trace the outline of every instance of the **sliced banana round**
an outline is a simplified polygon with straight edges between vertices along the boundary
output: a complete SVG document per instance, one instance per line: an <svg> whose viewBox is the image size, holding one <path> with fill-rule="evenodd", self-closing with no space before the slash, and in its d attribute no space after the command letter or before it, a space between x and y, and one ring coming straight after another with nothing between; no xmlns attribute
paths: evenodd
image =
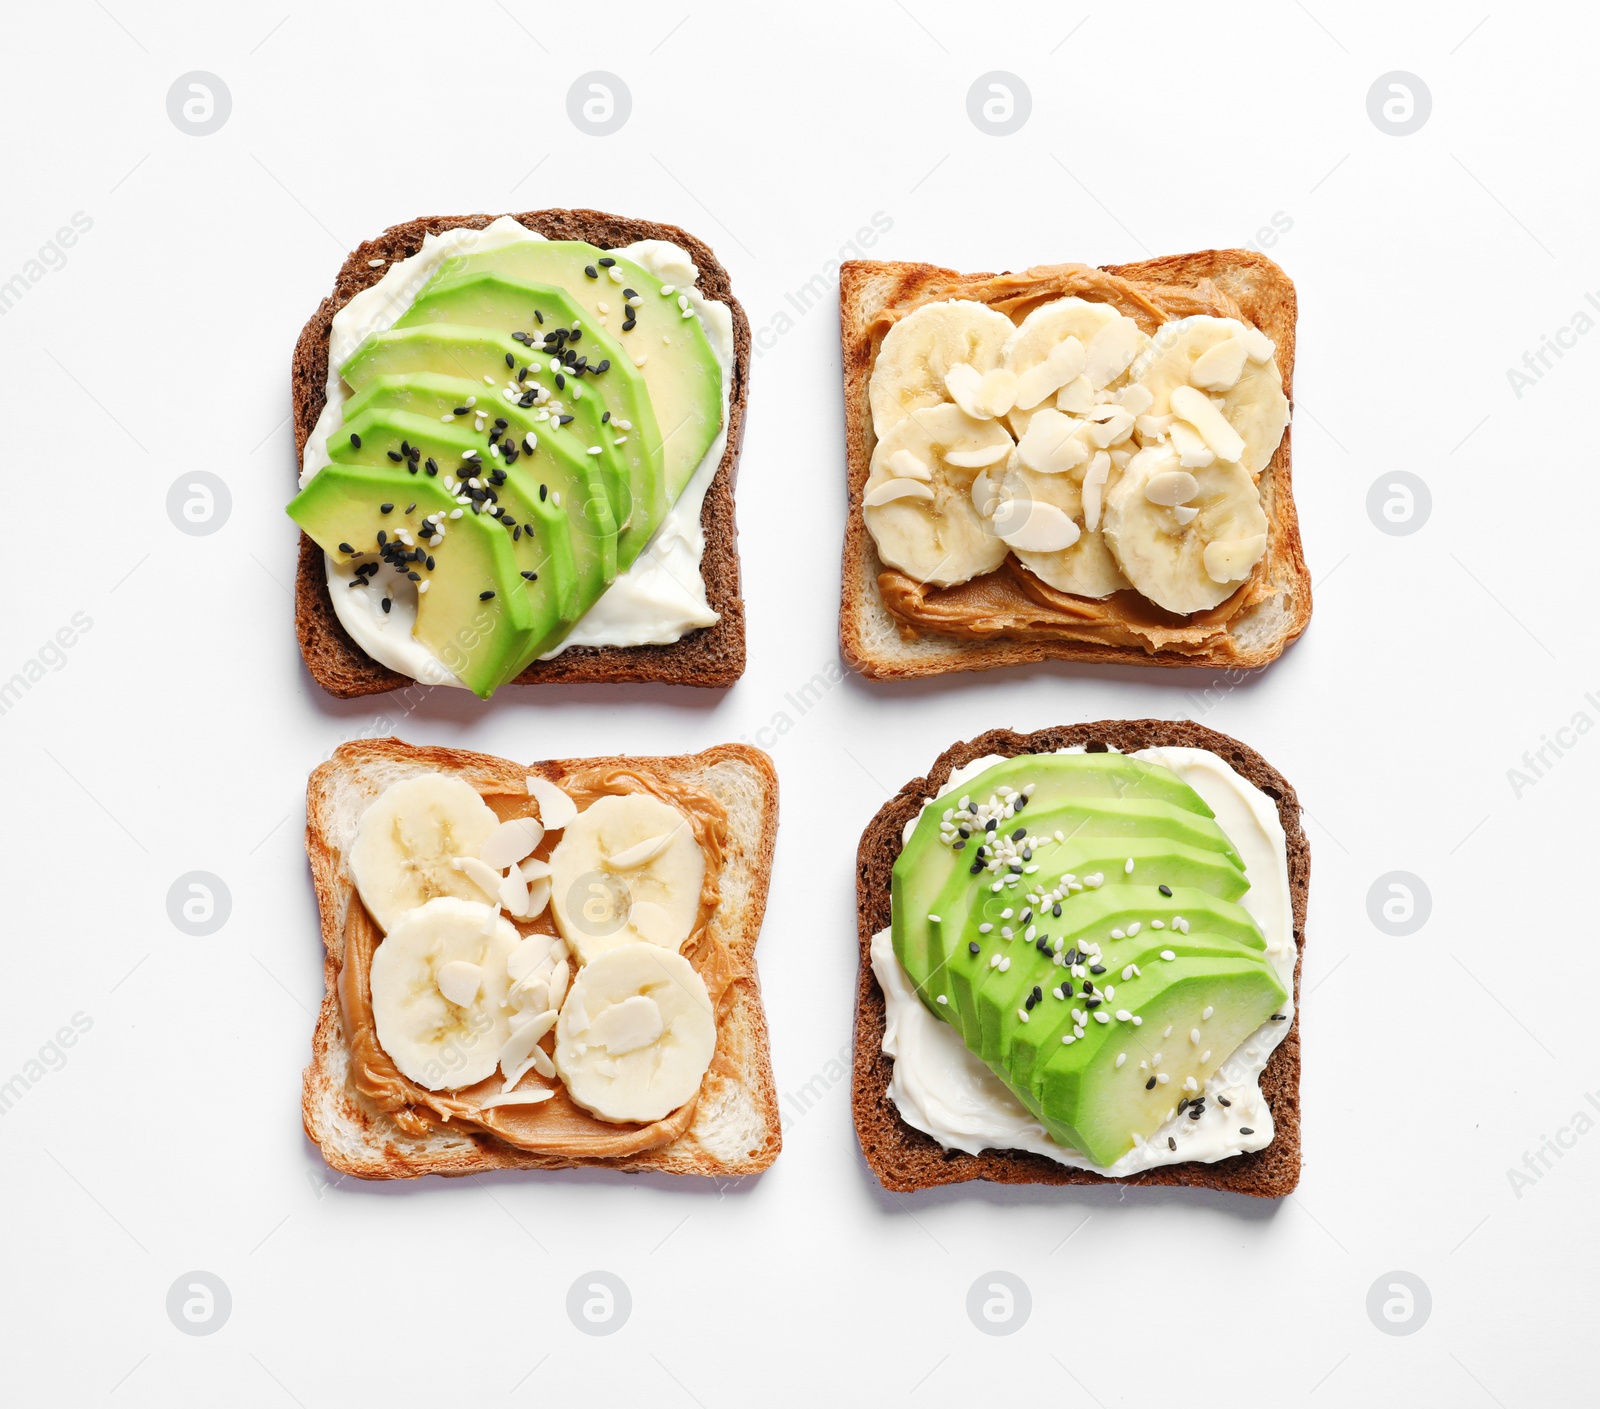
<svg viewBox="0 0 1600 1409"><path fill-rule="evenodd" d="M875 434L880 439L914 410L953 401L946 379L952 368L966 365L979 378L999 366L1002 346L1016 329L1008 317L983 303L968 299L924 304L891 326L880 347L868 387Z"/></svg>
<svg viewBox="0 0 1600 1409"><path fill-rule="evenodd" d="M1242 464L1220 460L1185 472L1173 447L1163 444L1140 449L1107 493L1103 533L1114 558L1130 582L1142 595L1169 611L1184 615L1217 606L1234 592L1265 553L1268 526L1257 486ZM1167 502L1188 489L1179 476L1192 476L1195 491L1183 503Z"/></svg>
<svg viewBox="0 0 1600 1409"><path fill-rule="evenodd" d="M385 790L363 813L349 855L349 867L362 901L382 931L388 932L404 913L442 895L481 902L497 895L499 875L494 876L495 889L487 894L467 871L455 865L457 858L468 858L478 865L479 854L500 825L497 817L474 788L458 777L428 772L398 781Z"/></svg>
<svg viewBox="0 0 1600 1409"><path fill-rule="evenodd" d="M1150 343L1136 323L1111 306L1073 296L1042 304L1031 311L1008 339L1002 351L1001 365L1017 377L1016 399L1007 419L1019 438L1023 436L1035 411L1048 404L1059 410L1085 414L1095 406L1098 392L1120 385L1130 364Z"/></svg>
<svg viewBox="0 0 1600 1409"><path fill-rule="evenodd" d="M1266 467L1279 445L1290 415L1272 342L1257 329L1238 320L1198 315L1164 324L1130 370L1131 379L1151 392L1152 402L1145 414L1155 420L1176 414L1168 430L1185 468L1200 470L1216 459L1238 460L1255 477Z"/></svg>
<svg viewBox="0 0 1600 1409"><path fill-rule="evenodd" d="M622 944L643 942L675 952L690 934L698 914L705 873L705 857L689 821L678 809L647 793L602 796L568 823L550 859L550 903L559 932L584 963Z"/></svg>
<svg viewBox="0 0 1600 1409"><path fill-rule="evenodd" d="M715 1016L706 986L691 964L679 954L652 944L633 942L608 949L581 968L562 1006L556 1027L555 1066L572 1100L604 1121L649 1123L671 1114L696 1094L716 1046Z"/></svg>
<svg viewBox="0 0 1600 1409"><path fill-rule="evenodd" d="M507 961L521 940L515 928L488 905L441 895L401 915L374 951L370 969L371 998L378 1042L405 1077L428 1090L461 1089L492 1075L510 1031Z"/></svg>
<svg viewBox="0 0 1600 1409"><path fill-rule="evenodd" d="M1086 527L1084 507L1084 490L1079 478L1091 467L1087 466L1066 474L1039 474L1014 459L999 489L1000 496L1011 504L1026 503L1033 505L1027 520L1044 519L1045 509L1068 520L1077 532L1070 541L1052 549L1031 552L1026 540L1008 535L1008 540L1017 558L1028 570L1055 589L1085 598L1100 599L1130 586L1110 552L1101 533ZM1104 451L1093 458L1103 463L1100 468L1107 474L1115 474Z"/></svg>
<svg viewBox="0 0 1600 1409"><path fill-rule="evenodd" d="M956 405L947 403L913 411L877 442L863 496L863 516L883 562L920 582L938 586L955 585L995 569L1003 562L1008 549L973 505L972 486L980 471L1004 463L1013 452L1013 441L1001 422L971 418Z"/></svg>

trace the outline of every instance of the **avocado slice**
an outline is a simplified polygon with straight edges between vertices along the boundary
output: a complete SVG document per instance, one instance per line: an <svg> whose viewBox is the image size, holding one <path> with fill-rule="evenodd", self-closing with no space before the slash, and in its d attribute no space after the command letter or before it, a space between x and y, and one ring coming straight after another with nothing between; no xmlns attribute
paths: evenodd
<svg viewBox="0 0 1600 1409"><path fill-rule="evenodd" d="M1168 769L1115 754L1025 756L995 766L926 807L894 868L892 936L896 953L929 1009L952 1026L1060 1141L1107 1165L1168 1118L1177 1093L1149 1094L1121 1078L1161 1051L1168 1081L1200 1085L1287 996L1268 958L1259 925L1238 902L1250 885L1236 849L1199 796ZM1187 1053L1158 1037L1182 1017ZM1186 1042L1190 1028L1200 1029L1202 1044Z"/></svg>
<svg viewBox="0 0 1600 1409"><path fill-rule="evenodd" d="M697 316L679 306L680 290L666 291L662 280L629 258L577 241L519 241L493 250L467 254L447 262L435 279L441 291L478 273L489 272L526 283L560 286L583 310L585 327L609 331L631 364L641 370L662 436L667 497L674 502L721 430L723 369Z"/></svg>
<svg viewBox="0 0 1600 1409"><path fill-rule="evenodd" d="M532 648L536 655L563 637L591 602L580 591L567 510L525 482L514 467L489 451L487 441L464 426L384 406L370 406L347 418L329 449L334 463L379 466L396 465L412 479L436 479L467 516L496 520L511 539L513 556L530 602L537 639ZM448 555L441 570L449 571Z"/></svg>
<svg viewBox="0 0 1600 1409"><path fill-rule="evenodd" d="M448 521L443 542L432 546L428 525L459 506L434 477L412 476L397 466L331 464L317 472L289 505L288 513L315 542L338 561L358 560L375 565L368 587L335 590L385 591L385 578L397 570L416 571L429 589L419 595L415 636L475 693L486 699L497 686L514 675L538 636L508 531L486 519L470 516ZM433 556L436 566L428 570L425 556ZM411 537L414 546L405 544L401 534Z"/></svg>
<svg viewBox="0 0 1600 1409"><path fill-rule="evenodd" d="M1207 1078L1286 1000L1286 992L1272 969L1263 961L1184 954L1176 961L1151 968L1164 979L1159 991L1140 1003L1141 1026L1134 1030L1127 1023L1089 1024L1084 1036L1067 1045L1058 1041L1054 1053L1038 1065L1027 1088L1013 1090L1041 1120L1056 1142L1079 1150L1104 1167L1134 1147L1134 1136L1148 1136L1171 1116L1190 1079L1203 1091ZM1198 1044L1190 1039L1191 1031L1201 1034ZM1126 1057L1120 1069L1116 1064L1118 1054Z"/></svg>
<svg viewBox="0 0 1600 1409"><path fill-rule="evenodd" d="M540 388L550 396L545 409L576 417L591 447L623 468L633 492L633 506L614 505L622 532L618 547L626 566L654 532L675 494L669 494L665 484L662 437L648 389L638 368L606 331L585 316L583 308L560 287L506 278L488 269L455 274L446 283L438 271L395 325L396 329L432 326L475 329L512 338L513 347L502 349L517 365L496 370L499 376L515 371L517 386ZM525 380L519 376L523 365L530 369Z"/></svg>
<svg viewBox="0 0 1600 1409"><path fill-rule="evenodd" d="M461 427L473 428L481 415L487 425L476 446L484 457L490 455L490 436L505 422L501 443L511 442L517 455L510 465L514 475L535 488L542 483L567 512L581 584L597 579L596 596L618 576L616 553L617 529L611 503L627 499L627 489L620 486L620 472L612 461L587 455L584 444L545 413L503 401L477 397L484 385L436 373L376 377L343 407L347 422L373 407L389 407L440 422L448 415Z"/></svg>

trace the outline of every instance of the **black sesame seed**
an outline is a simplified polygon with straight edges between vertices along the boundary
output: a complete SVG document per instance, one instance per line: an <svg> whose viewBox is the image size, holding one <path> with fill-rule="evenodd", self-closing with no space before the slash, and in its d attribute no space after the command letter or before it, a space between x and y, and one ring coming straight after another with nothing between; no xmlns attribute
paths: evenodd
<svg viewBox="0 0 1600 1409"><path fill-rule="evenodd" d="M957 840L953 845L952 849L956 851L964 849L966 845L966 840Z"/></svg>
<svg viewBox="0 0 1600 1409"><path fill-rule="evenodd" d="M408 514L414 512L417 506L415 502L414 502L408 506L405 512Z"/></svg>
<svg viewBox="0 0 1600 1409"><path fill-rule="evenodd" d="M1287 1021L1287 1015L1281 1014L1274 1014L1270 1016L1272 1021Z"/></svg>
<svg viewBox="0 0 1600 1409"><path fill-rule="evenodd" d="M1061 988L1064 996L1069 998L1073 996L1074 990L1073 986L1069 980L1064 980L1061 985Z"/></svg>
<svg viewBox="0 0 1600 1409"><path fill-rule="evenodd" d="M1217 1099L1220 1105L1227 1107L1231 1106L1231 1102L1224 1096L1219 1095Z"/></svg>
<svg viewBox="0 0 1600 1409"><path fill-rule="evenodd" d="M602 415L601 420L602 424L608 423L610 421L611 415L610 411L605 411Z"/></svg>
<svg viewBox="0 0 1600 1409"><path fill-rule="evenodd" d="M389 513L393 510L394 506L392 502L385 502L380 505L380 512L385 514Z"/></svg>
<svg viewBox="0 0 1600 1409"><path fill-rule="evenodd" d="M544 320L541 312L535 310L534 315L536 322L542 325Z"/></svg>
<svg viewBox="0 0 1600 1409"><path fill-rule="evenodd" d="M1160 884L1158 888L1159 893L1166 897L1171 897L1172 891L1170 887L1165 884Z"/></svg>
<svg viewBox="0 0 1600 1409"><path fill-rule="evenodd" d="M1168 1141L1169 1150L1175 1152L1176 1148L1176 1144L1175 1139L1169 1136Z"/></svg>
<svg viewBox="0 0 1600 1409"><path fill-rule="evenodd" d="M1184 1097L1179 1102L1176 1108L1176 1113L1182 1113L1190 1104L1190 1098Z"/></svg>
<svg viewBox="0 0 1600 1409"><path fill-rule="evenodd" d="M437 475L438 471L438 467L436 461L430 456L425 462L426 473L431 477Z"/></svg>
<svg viewBox="0 0 1600 1409"><path fill-rule="evenodd" d="M562 414L557 417L559 425L564 426L570 423L575 419L573 415L569 414Z"/></svg>
<svg viewBox="0 0 1600 1409"><path fill-rule="evenodd" d="M386 597L382 599L381 608L387 614L391 611L392 603L390 598Z"/></svg>
<svg viewBox="0 0 1600 1409"><path fill-rule="evenodd" d="M637 291L631 288L625 287L623 290L624 299L631 299L637 297Z"/></svg>
<svg viewBox="0 0 1600 1409"><path fill-rule="evenodd" d="M1058 902L1052 906L1051 914L1058 919L1062 913L1062 908L1061 903Z"/></svg>
<svg viewBox="0 0 1600 1409"><path fill-rule="evenodd" d="M569 342L576 343L581 340L581 329L573 328L569 335Z"/></svg>
<svg viewBox="0 0 1600 1409"><path fill-rule="evenodd" d="M1203 1107L1199 1105L1194 1105L1189 1112L1189 1118L1192 1120L1198 1120L1201 1116L1203 1112Z"/></svg>
<svg viewBox="0 0 1600 1409"><path fill-rule="evenodd" d="M980 953L980 946L978 942L974 941L969 943L968 947L971 954L976 955Z"/></svg>
<svg viewBox="0 0 1600 1409"><path fill-rule="evenodd" d="M1083 989L1086 994L1092 994L1095 990L1092 980L1085 978L1083 981Z"/></svg>
<svg viewBox="0 0 1600 1409"><path fill-rule="evenodd" d="M610 369L611 364L609 359L602 359L600 363L592 369L598 374L606 372Z"/></svg>
<svg viewBox="0 0 1600 1409"><path fill-rule="evenodd" d="M1031 992L1026 998L1024 1006L1026 1010L1030 1011L1035 1005L1037 1000Z"/></svg>
<svg viewBox="0 0 1600 1409"><path fill-rule="evenodd" d="M405 574L411 581L416 582L420 581L420 574L414 570L410 570Z"/></svg>
<svg viewBox="0 0 1600 1409"><path fill-rule="evenodd" d="M494 598L496 594L494 590L487 590L480 593L479 597L480 601L486 601Z"/></svg>
<svg viewBox="0 0 1600 1409"><path fill-rule="evenodd" d="M392 461L397 462L401 461L403 457L399 451L391 450L386 453L391 460Z"/></svg>
<svg viewBox="0 0 1600 1409"><path fill-rule="evenodd" d="M984 868L984 863L980 860L973 863L969 869L970 873L974 875L979 874Z"/></svg>
<svg viewBox="0 0 1600 1409"><path fill-rule="evenodd" d="M608 268L612 267L616 262L614 258L609 256L600 258L597 262L601 267Z"/></svg>
<svg viewBox="0 0 1600 1409"><path fill-rule="evenodd" d="M357 449L361 449L361 439L358 433L352 433L350 437L350 444Z"/></svg>
<svg viewBox="0 0 1600 1409"><path fill-rule="evenodd" d="M1152 1089L1157 1085L1157 1080L1155 1076L1150 1077L1145 1086L1146 1091Z"/></svg>
<svg viewBox="0 0 1600 1409"><path fill-rule="evenodd" d="M1102 1004L1103 1000L1096 998L1087 998L1085 1002L1086 1007L1091 1010L1098 1008Z"/></svg>
<svg viewBox="0 0 1600 1409"><path fill-rule="evenodd" d="M471 408L465 406L455 407L452 414L456 416L466 415Z"/></svg>
<svg viewBox="0 0 1600 1409"><path fill-rule="evenodd" d="M992 832L996 829L997 823L997 819L990 819L985 826L985 830L988 832Z"/></svg>
<svg viewBox="0 0 1600 1409"><path fill-rule="evenodd" d="M539 487L539 498L542 503L547 499L548 492L548 488L546 484L541 483Z"/></svg>
<svg viewBox="0 0 1600 1409"><path fill-rule="evenodd" d="M584 273L591 279L597 279L599 276L597 271L593 265L586 265Z"/></svg>
<svg viewBox="0 0 1600 1409"><path fill-rule="evenodd" d="M1103 965L1092 965L1090 968L1090 973L1098 975L1106 972L1106 967Z"/></svg>
<svg viewBox="0 0 1600 1409"><path fill-rule="evenodd" d="M1242 1135L1252 1135L1255 1130L1251 1127L1240 1127L1239 1133Z"/></svg>
<svg viewBox="0 0 1600 1409"><path fill-rule="evenodd" d="M1032 991L1033 996L1037 1000L1042 999L1043 994L1041 985L1035 985Z"/></svg>
<svg viewBox="0 0 1600 1409"><path fill-rule="evenodd" d="M1026 828L1019 828L1012 834L1011 839L1013 842L1021 840L1026 834Z"/></svg>
<svg viewBox="0 0 1600 1409"><path fill-rule="evenodd" d="M355 552L352 545L347 542L342 542L338 545L341 552L349 555Z"/></svg>
<svg viewBox="0 0 1600 1409"><path fill-rule="evenodd" d="M555 385L558 390L563 390L566 384L564 375L558 373L555 377Z"/></svg>
<svg viewBox="0 0 1600 1409"><path fill-rule="evenodd" d="M1049 953L1049 941L1048 936L1041 936L1036 943L1037 950L1041 953Z"/></svg>

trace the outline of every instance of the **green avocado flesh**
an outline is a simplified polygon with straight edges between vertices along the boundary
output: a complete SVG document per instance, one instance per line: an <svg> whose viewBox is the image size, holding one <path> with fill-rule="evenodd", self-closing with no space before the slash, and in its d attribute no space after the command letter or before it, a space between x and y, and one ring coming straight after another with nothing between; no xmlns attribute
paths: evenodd
<svg viewBox="0 0 1600 1409"><path fill-rule="evenodd" d="M519 246L444 260L394 327L367 337L339 370L351 394L319 468L289 507L290 516L337 562L372 566L353 590L387 594L397 572L424 580L413 635L483 698L559 644L646 545L721 428L721 369L697 318L680 319L678 303L641 267L574 242L528 242L537 256L514 254ZM440 537L422 518L458 511ZM605 271L622 266L638 307Z"/></svg>
<svg viewBox="0 0 1600 1409"><path fill-rule="evenodd" d="M925 807L893 870L892 937L895 952L928 1009L952 1026L1059 1143L1106 1167L1163 1124L1286 999L1255 919L1237 903L1250 887L1237 852L1197 793L1165 767L1111 752L1021 756L995 765Z"/></svg>

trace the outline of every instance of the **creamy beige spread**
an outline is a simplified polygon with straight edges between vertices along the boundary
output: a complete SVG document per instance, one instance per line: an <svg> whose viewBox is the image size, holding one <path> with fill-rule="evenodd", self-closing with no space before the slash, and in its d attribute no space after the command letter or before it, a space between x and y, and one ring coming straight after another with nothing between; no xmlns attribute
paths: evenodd
<svg viewBox="0 0 1600 1409"><path fill-rule="evenodd" d="M371 958L384 936L351 886L338 992L345 1037L351 1051L351 1084L410 1136L421 1137L452 1125L477 1127L516 1149L573 1158L620 1158L672 1142L690 1129L698 1096L661 1120L642 1125L604 1122L576 1105L559 1082L552 1097L538 1104L480 1109L480 1103L501 1091L499 1072L475 1085L457 1090L431 1091L406 1078L378 1042L370 986ZM705 858L705 876L694 926L681 951L705 983L720 1026L739 975L731 951L709 927L719 901L719 878L727 832L726 812L710 794L630 765L578 769L554 779L582 810L603 796L645 792L676 808L687 817ZM483 799L502 821L537 815L532 799L523 793L492 793ZM520 934L558 933L549 907L531 921L513 920ZM718 1043L709 1071L732 1076L734 1065ZM534 855L545 861L560 839L560 832L547 833ZM542 1043L549 1052L554 1042L553 1032Z"/></svg>
<svg viewBox="0 0 1600 1409"><path fill-rule="evenodd" d="M1268 559L1264 557L1241 587L1215 609L1181 616L1166 611L1129 588L1099 600L1068 595L1044 583L1011 555L995 570L953 587L932 587L892 568L878 575L879 594L907 640L927 631L979 641L1002 637L1081 641L1179 654L1208 652L1227 645L1229 622L1272 593L1267 581ZM884 308L870 330L873 363L888 329L925 303L956 297L985 303L1019 324L1034 308L1060 298L1074 296L1110 305L1137 322L1147 336L1168 321L1198 315L1242 319L1240 306L1209 279L1190 285L1158 285L1129 280L1086 265L1065 264L977 278L957 289L942 285L936 297L919 297Z"/></svg>

